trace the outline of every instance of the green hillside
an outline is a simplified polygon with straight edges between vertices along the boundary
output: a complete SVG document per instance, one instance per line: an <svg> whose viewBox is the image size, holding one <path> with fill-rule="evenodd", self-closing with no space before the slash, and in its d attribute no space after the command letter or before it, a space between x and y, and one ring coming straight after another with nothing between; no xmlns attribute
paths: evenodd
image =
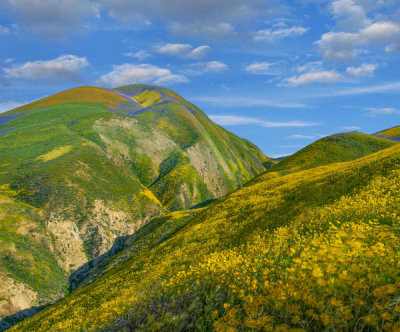
<svg viewBox="0 0 400 332"><path fill-rule="evenodd" d="M24 106L0 115L0 247L0 318L30 307L44 304L62 297L68 290L68 275L89 261L107 253L111 249L118 252L124 245L122 240L155 217L172 211L186 209L223 196L233 191L266 168L262 165L267 159L256 146L226 131L211 121L201 110L170 90L148 85L133 85L114 90L90 87L72 89ZM121 248L111 247L118 242Z"/></svg>
<svg viewBox="0 0 400 332"><path fill-rule="evenodd" d="M373 135L380 137L383 137L389 139L397 141L400 141L400 126L396 126L394 127L393 127L377 133Z"/></svg>
<svg viewBox="0 0 400 332"><path fill-rule="evenodd" d="M189 217L186 211L180 216L158 219L149 225L151 230L138 233L129 247L118 255L119 264L114 264L101 276L77 289L64 299L17 325L10 331L67 331L109 327L122 330L165 331L181 331L186 330L211 331L263 330L268 331L357 331L398 331L400 318L400 279L399 275L400 247L399 221L400 217L400 146L396 145L353 161L331 164L256 182L233 193ZM159 235L167 229L165 238ZM154 232L155 238L148 237Z"/></svg>
<svg viewBox="0 0 400 332"><path fill-rule="evenodd" d="M316 167L338 162L350 161L392 146L398 143L391 140L362 133L356 132L350 132L346 133L340 133L325 137L309 145L290 156L287 157L269 169L261 176L252 181L257 182L270 178L309 169Z"/></svg>

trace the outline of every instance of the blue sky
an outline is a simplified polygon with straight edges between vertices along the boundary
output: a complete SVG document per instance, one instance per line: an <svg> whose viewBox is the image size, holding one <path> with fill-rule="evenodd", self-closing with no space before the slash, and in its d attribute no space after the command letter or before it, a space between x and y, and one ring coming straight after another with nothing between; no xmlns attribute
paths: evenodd
<svg viewBox="0 0 400 332"><path fill-rule="evenodd" d="M169 87L200 107L215 121L229 130L254 142L269 156L288 155L326 135L353 130L371 133L400 124L399 94L400 90L400 5L398 0L196 0L1 0L0 8L0 113L20 105L76 86L89 85L112 87L136 83L150 83Z"/></svg>

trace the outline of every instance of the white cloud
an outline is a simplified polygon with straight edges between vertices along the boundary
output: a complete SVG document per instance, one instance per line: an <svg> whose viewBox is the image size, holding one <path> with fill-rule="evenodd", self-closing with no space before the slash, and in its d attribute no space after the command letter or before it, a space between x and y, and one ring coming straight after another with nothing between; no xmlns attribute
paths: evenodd
<svg viewBox="0 0 400 332"><path fill-rule="evenodd" d="M254 38L255 41L261 41L270 42L272 41L290 37L300 36L306 33L309 29L310 28L300 27L292 27L290 28L280 29L276 30L268 29L260 30L255 33Z"/></svg>
<svg viewBox="0 0 400 332"><path fill-rule="evenodd" d="M193 99L197 101L211 103L219 106L230 107L255 106L259 106L279 108L307 108L308 106L304 104L296 103L282 102L266 99L262 99L242 97L212 97L206 96L204 97L194 97Z"/></svg>
<svg viewBox="0 0 400 332"><path fill-rule="evenodd" d="M5 26L1 25L0 26L0 35L4 35L10 33L11 30L9 30L11 29Z"/></svg>
<svg viewBox="0 0 400 332"><path fill-rule="evenodd" d="M384 115L394 114L398 114L399 112L397 109L392 107L380 108L369 107L364 109L369 112L371 116Z"/></svg>
<svg viewBox="0 0 400 332"><path fill-rule="evenodd" d="M359 130L362 128L358 126L342 126L337 128L340 130L345 130L354 131Z"/></svg>
<svg viewBox="0 0 400 332"><path fill-rule="evenodd" d="M160 20L165 22L170 31L180 34L191 35L204 35L214 37L220 37L232 33L234 29L233 25L248 22L252 23L254 18L262 17L264 18L274 13L283 6L273 0L201 0L193 1L171 0L156 0L138 1L116 0L100 0L104 8L114 19L129 23L136 22L138 26L146 22L150 22L154 20Z"/></svg>
<svg viewBox="0 0 400 332"><path fill-rule="evenodd" d="M306 84L315 83L335 83L343 79L342 75L333 70L329 71L313 71L302 74L298 76L294 76L286 79L285 81L290 85L295 86Z"/></svg>
<svg viewBox="0 0 400 332"><path fill-rule="evenodd" d="M0 113L3 113L16 108L25 104L27 103L18 101L11 100L7 100L9 101L0 102Z"/></svg>
<svg viewBox="0 0 400 332"><path fill-rule="evenodd" d="M351 66L346 68L346 73L353 76L358 77L373 77L376 69L378 68L378 65L376 64L369 64L365 63L357 67Z"/></svg>
<svg viewBox="0 0 400 332"><path fill-rule="evenodd" d="M0 24L0 35L4 35L13 33L17 33L19 30L18 26L15 24L13 24L9 26L5 26ZM0 5L0 10L1 8L1 3Z"/></svg>
<svg viewBox="0 0 400 332"><path fill-rule="evenodd" d="M314 71L318 71L322 70L322 65L323 65L322 61L312 61L314 62L309 62L303 65L297 67L296 70L301 73L304 72Z"/></svg>
<svg viewBox="0 0 400 332"><path fill-rule="evenodd" d="M268 128L272 128L295 127L303 127L316 126L320 123L300 121L276 122L268 121L255 118L238 116L234 115L210 115L209 117L214 121L219 124L223 126L249 125L255 125Z"/></svg>
<svg viewBox="0 0 400 332"><path fill-rule="evenodd" d="M15 65L9 68L3 68L6 77L36 79L44 79L52 81L63 80L80 81L80 73L83 68L89 65L89 63L86 57L80 57L73 55L62 55L55 59L47 60L29 61L20 65Z"/></svg>
<svg viewBox="0 0 400 332"><path fill-rule="evenodd" d="M395 50L400 43L400 26L394 22L386 21L373 23L357 32L329 32L322 35L320 40L316 42L320 49L324 58L336 61L349 61L354 59L356 55L360 53L359 47L378 47L383 46L386 51L390 51Z"/></svg>
<svg viewBox="0 0 400 332"><path fill-rule="evenodd" d="M171 55L172 56L177 56L189 58L199 59L205 57L207 54L211 49L211 47L206 45L203 45L196 48L193 48L193 46L189 44L175 44L169 43L171 44L167 44L159 46L156 49L158 53Z"/></svg>
<svg viewBox="0 0 400 332"><path fill-rule="evenodd" d="M200 46L192 50L189 55L190 58L198 59L203 58L206 56L211 49L211 47L206 45L202 45L204 46Z"/></svg>
<svg viewBox="0 0 400 332"><path fill-rule="evenodd" d="M15 16L22 26L28 30L42 34L51 39L56 39L64 36L72 32L80 32L84 27L84 23L87 18L99 17L99 12L98 5L94 1L86 0L59 0L55 1L49 0L2 0L0 3L0 8L9 11Z"/></svg>
<svg viewBox="0 0 400 332"><path fill-rule="evenodd" d="M316 42L320 49L324 58L329 60L340 61L346 61L350 60L354 58L358 52L355 46L360 43L360 38L359 34L355 33L339 32L329 32L322 35L320 40Z"/></svg>
<svg viewBox="0 0 400 332"><path fill-rule="evenodd" d="M288 136L289 139L314 139L319 137L320 136L309 135L296 134Z"/></svg>
<svg viewBox="0 0 400 332"><path fill-rule="evenodd" d="M142 61L152 56L150 53L144 50L142 50L135 52L130 52L122 54L127 57L130 57L135 58L141 61Z"/></svg>
<svg viewBox="0 0 400 332"><path fill-rule="evenodd" d="M332 2L332 11L337 21L337 28L341 30L350 31L356 31L367 26L371 23L367 17L363 7L358 5L352 0L337 0Z"/></svg>
<svg viewBox="0 0 400 332"><path fill-rule="evenodd" d="M400 30L400 26L393 22L377 22L372 24L361 31L360 34L361 40L366 44L384 44L390 42L395 38L399 37Z"/></svg>
<svg viewBox="0 0 400 332"><path fill-rule="evenodd" d="M275 65L275 63L263 62L255 62L257 63L253 63L245 67L244 70L245 71L252 74L270 75L274 75L277 73L272 70L271 71L271 67Z"/></svg>
<svg viewBox="0 0 400 332"><path fill-rule="evenodd" d="M189 69L185 71L188 75L200 75L206 73L218 73L227 69L228 67L227 65L219 61L211 61L207 62L198 62L191 64L190 63Z"/></svg>
<svg viewBox="0 0 400 332"><path fill-rule="evenodd" d="M165 85L175 84L180 83L186 83L190 81L184 76L182 75L172 74L170 75L162 76L154 82L154 84Z"/></svg>
<svg viewBox="0 0 400 332"><path fill-rule="evenodd" d="M189 53L192 48L193 47L189 44L167 44L157 48L158 53L171 55L178 56Z"/></svg>
<svg viewBox="0 0 400 332"><path fill-rule="evenodd" d="M358 95L367 94L382 93L399 92L400 90L400 81L396 82L395 82L377 85L364 87L354 88L350 88L343 90L339 90L331 93L320 95L320 97L326 97L345 96Z"/></svg>
<svg viewBox="0 0 400 332"><path fill-rule="evenodd" d="M196 22L176 23L178 22L170 23L168 26L171 31L177 34L182 35L194 34L197 35L203 35L214 38L221 38L225 36L234 32L234 28L232 24L226 23L210 23L206 24L202 21L194 21Z"/></svg>
<svg viewBox="0 0 400 332"><path fill-rule="evenodd" d="M174 74L168 69L146 64L137 65L126 63L121 65L114 65L112 71L100 77L100 83L104 85L114 87L132 84L142 83L169 84L187 82L187 78L181 75Z"/></svg>

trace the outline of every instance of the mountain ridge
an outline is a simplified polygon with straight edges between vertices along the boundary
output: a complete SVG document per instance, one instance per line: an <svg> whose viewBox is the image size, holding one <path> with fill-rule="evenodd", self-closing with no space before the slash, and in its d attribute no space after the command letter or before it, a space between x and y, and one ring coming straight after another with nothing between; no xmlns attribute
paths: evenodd
<svg viewBox="0 0 400 332"><path fill-rule="evenodd" d="M198 108L170 90L154 86L137 85L122 87L118 90L89 87L71 89L23 106L0 115L0 203L3 213L0 217L0 240L3 247L0 257L3 284L15 284L16 294L8 292L9 287L0 287L0 317L34 306L39 306L65 295L68 285L68 275L88 262L106 253L118 238L130 235L153 218L170 211L186 209L220 197L234 190L264 170L263 162L268 159L257 147L216 125ZM48 270L43 268L43 262L47 262Z"/></svg>

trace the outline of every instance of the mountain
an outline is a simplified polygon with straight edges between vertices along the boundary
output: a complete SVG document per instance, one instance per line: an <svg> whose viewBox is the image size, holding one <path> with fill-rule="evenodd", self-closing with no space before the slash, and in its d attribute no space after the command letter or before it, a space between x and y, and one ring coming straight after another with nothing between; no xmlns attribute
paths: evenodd
<svg viewBox="0 0 400 332"><path fill-rule="evenodd" d="M75 88L40 100L0 115L0 247L0 318L34 306L39 306L58 299L67 292L69 275L90 261L92 265L98 257L113 254L124 247L124 240L153 218L174 211L201 205L232 192L265 169L264 164L270 160L252 143L238 137L215 124L198 108L171 90L149 85L132 85L113 90L93 87Z"/></svg>
<svg viewBox="0 0 400 332"><path fill-rule="evenodd" d="M393 127L377 133L375 134L374 135L378 137L382 137L393 140L398 141L400 141L400 126L396 126L394 127Z"/></svg>
<svg viewBox="0 0 400 332"><path fill-rule="evenodd" d="M179 331L188 330L207 331L244 330L315 331L344 329L349 330L395 330L399 328L400 312L398 302L400 283L398 276L398 263L400 259L400 197L397 192L400 179L400 145L396 145L351 161L330 164L254 182L199 210L176 212L151 221L131 238L129 246L109 261L95 278L78 288L65 298L12 328L11 331L37 331L109 328L124 330ZM369 136L350 134L351 140L369 142ZM377 139L384 145L386 141Z"/></svg>

